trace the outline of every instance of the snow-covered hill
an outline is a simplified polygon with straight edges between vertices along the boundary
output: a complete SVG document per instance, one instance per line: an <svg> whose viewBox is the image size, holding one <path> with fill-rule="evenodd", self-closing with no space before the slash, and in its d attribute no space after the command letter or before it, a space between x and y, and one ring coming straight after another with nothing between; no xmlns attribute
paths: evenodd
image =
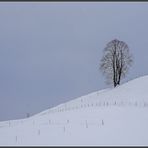
<svg viewBox="0 0 148 148"><path fill-rule="evenodd" d="M59 105L53 108L44 111L33 116L29 118L17 120L6 121L0 122L0 145L26 145L24 146L33 145L44 145L55 146L59 145L61 146L66 145L73 146L84 145L82 146L99 145L97 146L106 145L148 145L148 76L144 76L128 82L115 88L106 89L89 94Z"/></svg>

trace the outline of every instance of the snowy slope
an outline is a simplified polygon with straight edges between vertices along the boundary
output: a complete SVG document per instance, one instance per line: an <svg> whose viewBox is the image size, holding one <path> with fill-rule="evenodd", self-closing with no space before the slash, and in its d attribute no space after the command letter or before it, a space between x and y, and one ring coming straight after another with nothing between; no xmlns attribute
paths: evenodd
<svg viewBox="0 0 148 148"><path fill-rule="evenodd" d="M6 121L0 122L0 146L7 145L51 145L49 146L55 145L55 146L59 145L63 146L64 145L74 146L83 145L83 146L92 145L148 145L148 76L144 76L128 82L115 88L106 89L89 94L59 105L53 108L44 111L33 116L29 118L17 120Z"/></svg>

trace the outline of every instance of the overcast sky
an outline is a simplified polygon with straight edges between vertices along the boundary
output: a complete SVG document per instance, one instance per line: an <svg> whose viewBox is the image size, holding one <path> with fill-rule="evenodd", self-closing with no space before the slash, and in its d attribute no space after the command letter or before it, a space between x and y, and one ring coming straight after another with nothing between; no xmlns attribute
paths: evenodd
<svg viewBox="0 0 148 148"><path fill-rule="evenodd" d="M125 42L129 45L130 51L134 57L134 63L128 74L126 79L122 81L122 83L140 76L147 75L148 71L148 3L134 2L66 2L4 2L0 2L0 121L5 120L22 118L26 117L26 113L34 114L80 96L108 87L105 83L105 78L99 70L99 63L102 56L105 45L110 41L116 38Z"/></svg>

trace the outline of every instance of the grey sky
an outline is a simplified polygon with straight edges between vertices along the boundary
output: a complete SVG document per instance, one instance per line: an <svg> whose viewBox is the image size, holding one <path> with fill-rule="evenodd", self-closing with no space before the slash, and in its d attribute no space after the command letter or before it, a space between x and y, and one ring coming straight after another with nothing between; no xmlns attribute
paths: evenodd
<svg viewBox="0 0 148 148"><path fill-rule="evenodd" d="M126 2L67 2L15 2L1 2L0 5L0 120L6 120L26 117L26 113L34 114L59 104L75 98L108 87L105 83L105 79L99 70L99 63L102 56L103 49L108 42L116 38L125 41L129 46L130 50L134 57L134 63L126 79L121 82L123 82L144 75L148 74L147 61L148 49L148 3L132 2L124 3Z"/></svg>

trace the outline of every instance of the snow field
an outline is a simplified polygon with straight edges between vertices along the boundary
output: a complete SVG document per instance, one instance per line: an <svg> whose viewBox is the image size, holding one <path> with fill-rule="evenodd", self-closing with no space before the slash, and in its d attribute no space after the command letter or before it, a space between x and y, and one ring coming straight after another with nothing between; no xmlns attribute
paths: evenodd
<svg viewBox="0 0 148 148"><path fill-rule="evenodd" d="M35 145L66 146L64 145L72 146L76 146L83 145L81 146L120 145L148 145L148 90L147 92L148 84L148 76L138 78L115 88L101 90L75 99L39 113L35 115L25 119L13 120L0 122L0 145L5 146L12 145L10 146L21 145L26 146Z"/></svg>

